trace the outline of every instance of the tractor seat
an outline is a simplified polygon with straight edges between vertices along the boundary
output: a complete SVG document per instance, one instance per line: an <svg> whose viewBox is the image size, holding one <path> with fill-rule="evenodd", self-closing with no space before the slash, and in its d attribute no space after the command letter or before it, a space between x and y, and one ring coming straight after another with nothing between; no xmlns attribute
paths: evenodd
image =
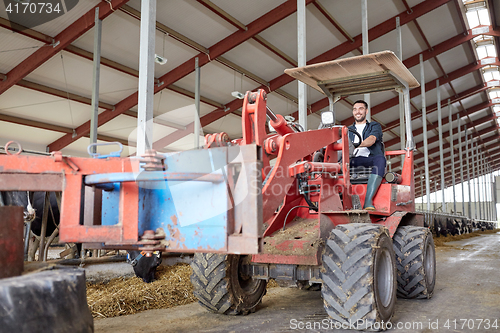
<svg viewBox="0 0 500 333"><path fill-rule="evenodd" d="M369 167L359 166L358 167L354 167L350 168L350 183L353 184L366 184L368 183L369 175L371 174L372 170L373 167Z"/></svg>

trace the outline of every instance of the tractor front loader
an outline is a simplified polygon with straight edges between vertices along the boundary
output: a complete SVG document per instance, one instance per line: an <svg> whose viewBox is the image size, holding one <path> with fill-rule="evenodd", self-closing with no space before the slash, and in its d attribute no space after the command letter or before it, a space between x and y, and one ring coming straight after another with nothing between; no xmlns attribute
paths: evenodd
<svg viewBox="0 0 500 333"><path fill-rule="evenodd" d="M262 165L261 181L263 234L259 253L251 255L196 253L192 264L194 292L201 305L214 312L224 314L246 314L254 311L265 293L266 282L271 278L282 284L293 284L305 289L320 284L325 308L332 321L341 326L357 329L379 329L390 320L394 312L396 295L408 298L430 298L433 292L435 280L435 256L433 239L430 230L424 227L424 218L414 212L414 197L413 140L409 112L409 89L420 85L392 52L388 51L286 70L285 72L327 95L330 101L330 110L322 116L323 129L304 131L297 124L289 123L279 114L274 114L266 104L266 93L262 90L246 93L243 105L242 120L243 138L232 142L217 140L225 134L206 135L207 148L217 141L219 145L245 145L256 144L260 149ZM349 165L349 140L347 127L335 125L334 103L344 96L395 89L404 93L408 140L405 150L384 152L386 156L404 155L404 165L401 174L388 173L373 200L376 211L360 210L366 191L366 172L354 175ZM276 133L265 134L266 116Z"/></svg>
<svg viewBox="0 0 500 333"><path fill-rule="evenodd" d="M284 72L326 94L330 102L329 111L322 113L322 129L305 131L297 124L287 122L267 106L266 94L263 90L245 93L242 120L243 138L231 141L225 133L207 135L205 148L164 154L150 150L141 156L119 157L119 153L91 158L65 156L60 152L53 152L48 156L20 155L22 148L15 154L0 155L0 191L61 191L60 241L86 243L91 248L141 250L147 257L156 251L194 253L192 282L195 294L202 305L211 311L223 314L246 314L254 311L265 293L267 281L272 278L283 284L294 284L304 288L321 286L326 311L334 323L358 329L373 328L391 319L397 295L408 298L430 298L435 282L435 255L432 234L424 225L424 216L414 212L413 140L411 126L409 89L418 86L418 82L392 52L382 52L291 69ZM373 199L374 211L360 210L365 198L368 170L350 170L348 127L335 125L335 103L344 96L396 89L404 94L407 141L405 150L384 152L386 156L404 155L402 174L388 173ZM267 117L275 132L265 133Z"/></svg>

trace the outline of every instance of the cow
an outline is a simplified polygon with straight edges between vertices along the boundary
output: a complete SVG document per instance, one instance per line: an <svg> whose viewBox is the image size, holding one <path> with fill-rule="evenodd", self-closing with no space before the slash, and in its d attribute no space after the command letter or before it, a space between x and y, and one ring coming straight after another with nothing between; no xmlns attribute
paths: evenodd
<svg viewBox="0 0 500 333"><path fill-rule="evenodd" d="M0 206L22 206L24 211L24 220L27 221L33 234L39 237L41 235L42 223L45 200L45 192L8 191L10 192L0 192ZM142 278L144 282L148 283L153 281L156 270L161 262L161 252L156 252L150 257L143 256L140 251L129 251L128 260L133 266L136 276ZM60 213L55 192L49 192L49 199L50 205L48 213L46 232L45 235L46 239L51 236L59 225L60 219ZM25 260L33 260L37 247L38 241L35 241L28 255L27 241L25 244ZM77 252L76 257L78 257L81 251L81 244L77 244ZM30 235L26 235L28 239Z"/></svg>
<svg viewBox="0 0 500 333"><path fill-rule="evenodd" d="M39 239L42 229L42 223L45 198L45 192L8 191L10 192L0 192L0 205L11 206L23 206L24 220L28 228L25 233L25 260L33 260L37 247L38 249ZM48 242L50 236L54 234L51 238L50 241L58 234L53 232L58 228L60 216L55 192L50 192L50 207L48 212L45 236ZM30 237L29 230L37 237L28 254L28 241Z"/></svg>
<svg viewBox="0 0 500 333"><path fill-rule="evenodd" d="M31 193L24 191L12 191L8 192L1 192L0 197L0 206L23 206L24 220L31 222L31 229L35 235L40 236L41 232L45 196L45 192L31 192ZM51 235L58 226L59 224L59 212L55 192L50 192L50 209L48 215L46 235Z"/></svg>
<svg viewBox="0 0 500 333"><path fill-rule="evenodd" d="M147 283L154 281L155 271L156 273L157 268L161 263L161 252L156 251L148 258L145 253L140 251L132 250L133 251L128 251L127 260L133 267L134 272L137 277L142 278L143 281Z"/></svg>
<svg viewBox="0 0 500 333"><path fill-rule="evenodd" d="M45 192L34 192L32 205L35 210L36 214L34 221L32 223L31 230L35 235L40 236L41 234L42 223L43 213L45 201ZM49 199L50 203L47 222L47 230L46 235L51 235L54 231L59 225L60 218L60 214L55 192L50 192Z"/></svg>

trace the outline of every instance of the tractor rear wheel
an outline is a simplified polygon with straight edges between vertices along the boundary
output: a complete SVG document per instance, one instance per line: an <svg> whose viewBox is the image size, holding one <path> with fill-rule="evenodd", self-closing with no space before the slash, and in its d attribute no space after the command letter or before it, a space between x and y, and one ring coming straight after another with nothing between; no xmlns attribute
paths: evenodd
<svg viewBox="0 0 500 333"><path fill-rule="evenodd" d="M231 315L243 314L245 315L255 311L256 306L260 303L266 291L267 282L263 280L254 279L241 273L241 265L247 256L231 255L225 255L209 253L196 253L191 264L193 271L190 279L194 289L194 294L197 298L202 306L212 312Z"/></svg>
<svg viewBox="0 0 500 333"><path fill-rule="evenodd" d="M360 223L353 223L338 226L332 230L331 234L325 245L323 256L323 267L321 275L323 280L322 293L325 309L329 316L343 328L379 330L384 329L383 324L390 320L394 312L396 296L396 279L395 256L390 236L387 229L383 226Z"/></svg>
<svg viewBox="0 0 500 333"><path fill-rule="evenodd" d="M431 298L434 289L436 276L436 268L435 251L432 232L427 228L412 226L400 226L397 230L393 238L394 250L396 254L397 278L398 284L397 295L403 298Z"/></svg>

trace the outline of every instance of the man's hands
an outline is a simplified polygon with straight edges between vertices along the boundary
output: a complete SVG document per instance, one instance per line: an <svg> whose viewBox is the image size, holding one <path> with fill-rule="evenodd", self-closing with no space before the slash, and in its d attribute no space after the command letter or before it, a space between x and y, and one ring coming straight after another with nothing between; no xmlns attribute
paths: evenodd
<svg viewBox="0 0 500 333"><path fill-rule="evenodd" d="M377 140L375 136L374 135L370 135L369 137L362 141L360 145L357 147L369 147L375 144L376 140Z"/></svg>
<svg viewBox="0 0 500 333"><path fill-rule="evenodd" d="M373 135L370 135L369 137L364 140L355 148L353 152L352 157L365 156L365 155L359 152L362 150L364 150L369 147L376 143L377 138Z"/></svg>

